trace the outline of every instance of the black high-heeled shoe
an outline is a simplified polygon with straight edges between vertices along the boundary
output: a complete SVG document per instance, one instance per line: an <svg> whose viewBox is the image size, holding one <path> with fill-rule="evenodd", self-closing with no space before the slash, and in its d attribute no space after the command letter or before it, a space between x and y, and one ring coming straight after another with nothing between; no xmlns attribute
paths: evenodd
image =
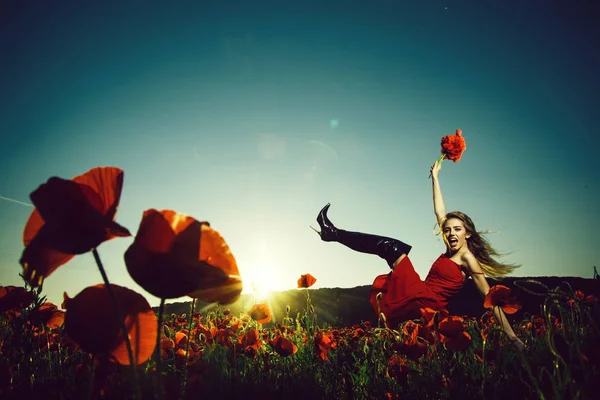
<svg viewBox="0 0 600 400"><path fill-rule="evenodd" d="M311 226L314 231L318 233L322 240L327 242L336 241L337 239L337 233L338 229L334 225L327 216L327 212L331 204L329 202L319 213L316 219L322 231L317 230Z"/></svg>
<svg viewBox="0 0 600 400"><path fill-rule="evenodd" d="M320 232L311 226L312 229L319 234L322 240L328 242L336 241L353 250L364 253L374 254L386 260L390 267L394 268L396 262L403 254L407 256L411 249L411 246L397 239L376 235L358 232L353 232L338 228L331 222L327 216L327 212L330 206L329 202L318 214L317 221L321 228Z"/></svg>

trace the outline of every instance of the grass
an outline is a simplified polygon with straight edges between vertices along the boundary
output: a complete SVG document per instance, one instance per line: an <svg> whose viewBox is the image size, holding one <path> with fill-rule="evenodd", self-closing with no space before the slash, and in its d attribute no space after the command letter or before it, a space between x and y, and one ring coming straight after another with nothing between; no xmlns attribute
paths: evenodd
<svg viewBox="0 0 600 400"><path fill-rule="evenodd" d="M527 315L520 321L513 322L514 331L528 345L525 352L517 352L497 326L488 312L479 318L463 317L463 329L471 338L470 346L461 350L447 350L437 330L411 341L413 329L426 333L424 320L411 321L391 329L366 323L342 328L320 326L309 296L306 308L294 318L288 315L276 326L266 329L247 315L233 315L227 310L219 308L204 315L191 310L189 314L164 316L160 328L160 347L149 361L135 368L118 365L104 356L86 354L68 338L63 326L51 328L40 315L46 301L37 290L32 304L22 309L5 311L0 317L0 397L8 399L38 398L43 399L123 399L136 397L134 377L138 379L140 396L144 399L200 399L207 395L217 395L226 398L267 398L398 399L402 398L431 399L467 398L503 399L508 398L581 399L592 398L600 375L600 306L596 298L575 291L546 288L540 295L540 315ZM296 345L297 352L277 347L277 337L283 337ZM160 354L161 362L158 370L156 361Z"/></svg>

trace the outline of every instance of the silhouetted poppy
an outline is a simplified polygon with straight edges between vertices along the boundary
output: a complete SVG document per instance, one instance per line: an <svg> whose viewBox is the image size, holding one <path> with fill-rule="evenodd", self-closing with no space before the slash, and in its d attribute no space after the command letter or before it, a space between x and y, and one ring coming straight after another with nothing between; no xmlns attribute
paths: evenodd
<svg viewBox="0 0 600 400"><path fill-rule="evenodd" d="M427 344L422 336L424 328L428 333L429 330L409 320L404 325L402 329L404 336L403 341L395 344L391 347L407 355L407 357L414 361L418 361L423 356L427 354L428 349Z"/></svg>
<svg viewBox="0 0 600 400"><path fill-rule="evenodd" d="M225 241L218 232L212 229L208 222L200 222L191 217L174 211L150 209L144 212L142 220L134 241L125 254L125 263L132 278L147 291L160 298L175 298L186 296L197 298L205 302L231 303L238 299L242 290L242 283L236 261Z"/></svg>
<svg viewBox="0 0 600 400"><path fill-rule="evenodd" d="M66 315L65 320L65 329L70 338L80 346L84 351L97 355L105 355L113 358L120 364L129 365L129 360L126 344L118 316L104 283L86 288L73 298L69 298L65 292ZM151 307L143 296L127 288L112 284L111 287L125 321L134 354L134 362L139 365L149 359L155 348L157 336L157 318Z"/></svg>
<svg viewBox="0 0 600 400"><path fill-rule="evenodd" d="M496 285L491 287L485 299L484 304L484 308L490 308L498 306L507 314L513 314L521 309L521 305L517 301L511 294L511 289L505 286L501 285Z"/></svg>
<svg viewBox="0 0 600 400"><path fill-rule="evenodd" d="M36 309L34 309L30 315L30 320L36 325L43 324L50 329L55 329L62 326L64 322L65 316L65 312L60 310L59 311L57 306L50 302L45 302Z"/></svg>
<svg viewBox="0 0 600 400"><path fill-rule="evenodd" d="M297 346L292 342L286 338L279 334L276 338L269 342L271 346L279 355L284 357L295 354L298 350Z"/></svg>
<svg viewBox="0 0 600 400"><path fill-rule="evenodd" d="M463 318L456 316L448 316L439 322L438 327L438 332L445 336L452 337L457 335L463 331Z"/></svg>
<svg viewBox="0 0 600 400"><path fill-rule="evenodd" d="M185 348L187 344L188 339L188 335L183 332L179 331L175 333L175 338L174 342L177 347L181 348Z"/></svg>
<svg viewBox="0 0 600 400"><path fill-rule="evenodd" d="M175 344L173 340L166 337L163 337L160 344L161 348L161 358L165 359L170 357L174 354L173 353L175 347Z"/></svg>
<svg viewBox="0 0 600 400"><path fill-rule="evenodd" d="M329 334L325 334L320 331L316 333L314 341L315 350L318 356L323 360L327 360L329 351L336 347L336 343L333 337L333 335Z"/></svg>
<svg viewBox="0 0 600 400"><path fill-rule="evenodd" d="M33 293L29 291L22 287L8 286L0 286L0 313L11 310L20 310L27 307L33 303L34 297Z"/></svg>
<svg viewBox="0 0 600 400"><path fill-rule="evenodd" d="M255 358L257 355L257 351L263 343L259 338L258 332L254 328L250 328L239 337L236 348L238 352L246 354L248 356Z"/></svg>
<svg viewBox="0 0 600 400"><path fill-rule="evenodd" d="M264 324L270 322L272 317L271 312L267 304L263 303L256 303L252 307L247 313L251 318L255 320L259 323Z"/></svg>
<svg viewBox="0 0 600 400"><path fill-rule="evenodd" d="M316 277L315 279L312 275L307 273L308 274L301 275L301 276L298 280L298 288L306 288L311 287L316 281Z"/></svg>
<svg viewBox="0 0 600 400"><path fill-rule="evenodd" d="M447 350L456 351L463 351L469 348L472 343L472 339L469 333L464 330L463 318L455 316L449 316L439 322L438 326L438 330L441 335L440 340L444 345Z"/></svg>
<svg viewBox="0 0 600 400"><path fill-rule="evenodd" d="M130 236L129 231L114 221L119 203L123 182L123 170L113 167L98 167L70 180L52 177L29 195L36 208L30 216L24 228L23 241L26 247L20 260L23 267L24 277L32 287L40 286L45 278L60 266L69 261L74 255L86 253L104 242L113 238Z"/></svg>

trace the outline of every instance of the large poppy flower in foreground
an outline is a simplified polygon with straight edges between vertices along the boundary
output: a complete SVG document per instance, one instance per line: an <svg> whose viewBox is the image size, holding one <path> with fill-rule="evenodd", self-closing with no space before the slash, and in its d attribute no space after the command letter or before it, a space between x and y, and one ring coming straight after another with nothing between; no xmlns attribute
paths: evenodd
<svg viewBox="0 0 600 400"><path fill-rule="evenodd" d="M25 247L20 262L23 267L24 277L32 287L40 286L44 279L60 266L69 261L74 255L85 253L98 246L103 242L116 237L130 236L129 231L114 221L121 195L123 180L123 170L113 167L98 167L70 180L52 177L29 195L36 208L29 217L24 229L23 240Z"/></svg>
<svg viewBox="0 0 600 400"><path fill-rule="evenodd" d="M189 216L169 210L158 211L153 208L144 212L141 223L134 241L125 254L125 263L132 278L149 293L161 298L175 298L186 296L197 298L205 302L231 303L238 299L243 288L236 261L225 241L218 232L212 229L208 222L200 222Z"/></svg>
<svg viewBox="0 0 600 400"><path fill-rule="evenodd" d="M521 309L521 305L517 302L516 298L512 296L510 288L503 285L496 285L491 287L485 299L484 304L484 308L490 308L498 306L501 307L506 314L513 314Z"/></svg>
<svg viewBox="0 0 600 400"><path fill-rule="evenodd" d="M104 284L99 284L85 289L73 298L69 298L66 293L64 305L66 309L65 322L65 328L69 337L85 351L98 356L107 356L124 365L129 365L129 358L125 339L117 314ZM134 362L139 365L148 360L155 349L157 336L157 318L147 301L143 296L127 288L111 284L111 288L115 296L125 322L129 335L134 356Z"/></svg>

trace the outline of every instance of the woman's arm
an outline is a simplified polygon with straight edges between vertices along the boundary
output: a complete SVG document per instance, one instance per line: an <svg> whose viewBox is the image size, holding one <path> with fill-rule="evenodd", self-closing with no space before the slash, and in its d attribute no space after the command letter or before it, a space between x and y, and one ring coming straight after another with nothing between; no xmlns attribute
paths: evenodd
<svg viewBox="0 0 600 400"><path fill-rule="evenodd" d="M478 261L470 252L463 254L461 259L467 266L472 275L473 280L482 296L485 298L490 290L489 286ZM525 345L515 334L506 316L501 307L495 306L492 311L496 321L498 321L501 328L512 342L516 345L519 350L523 350Z"/></svg>
<svg viewBox="0 0 600 400"><path fill-rule="evenodd" d="M437 160L430 169L432 181L433 197L434 211L441 230L441 224L443 219L446 215L446 212L444 203L438 178L439 172L441 168L441 165Z"/></svg>

